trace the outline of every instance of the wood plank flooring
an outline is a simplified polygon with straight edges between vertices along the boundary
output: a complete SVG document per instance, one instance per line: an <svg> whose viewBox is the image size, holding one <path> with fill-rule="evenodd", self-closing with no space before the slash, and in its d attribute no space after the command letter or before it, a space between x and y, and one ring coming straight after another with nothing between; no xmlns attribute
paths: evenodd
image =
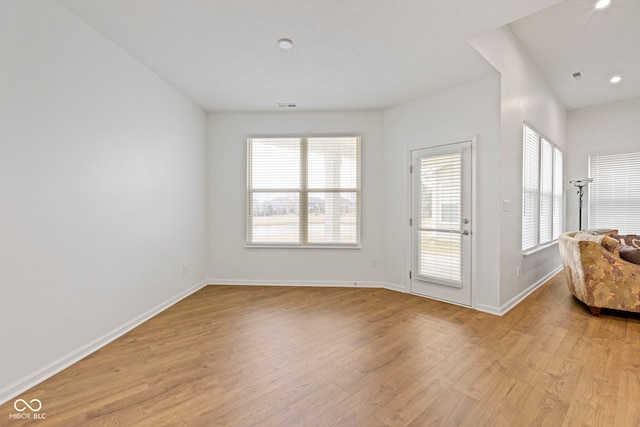
<svg viewBox="0 0 640 427"><path fill-rule="evenodd" d="M380 289L208 286L107 346L20 396L23 400L41 399L47 420L9 420L8 415L15 412L12 401L0 407L0 425L94 426L252 426L519 426L640 426L640 316L604 310L601 317L593 317L587 308L570 295L561 272L502 318L410 295Z"/></svg>

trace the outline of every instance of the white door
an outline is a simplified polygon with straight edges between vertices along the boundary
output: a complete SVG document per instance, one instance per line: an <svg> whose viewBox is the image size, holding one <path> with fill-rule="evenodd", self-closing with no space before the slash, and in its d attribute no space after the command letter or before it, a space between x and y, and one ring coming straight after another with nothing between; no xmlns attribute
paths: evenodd
<svg viewBox="0 0 640 427"><path fill-rule="evenodd" d="M412 151L411 181L412 185L412 265L410 275L410 288L412 293L467 306L471 306L471 202L472 198L471 141L432 148Z"/></svg>

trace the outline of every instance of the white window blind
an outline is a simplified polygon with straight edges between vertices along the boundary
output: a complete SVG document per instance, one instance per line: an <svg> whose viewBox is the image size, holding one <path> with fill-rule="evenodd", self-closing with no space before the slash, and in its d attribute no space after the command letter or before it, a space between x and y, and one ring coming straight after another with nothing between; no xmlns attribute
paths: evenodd
<svg viewBox="0 0 640 427"><path fill-rule="evenodd" d="M540 166L541 170L540 179L540 200L539 243L546 243L552 240L553 214L553 146L545 139L541 137L541 151Z"/></svg>
<svg viewBox="0 0 640 427"><path fill-rule="evenodd" d="M563 208L564 204L563 197L564 192L563 183L563 156L562 151L554 147L554 170L553 175L554 179L553 188L553 223L552 240L557 240L562 232L563 222Z"/></svg>
<svg viewBox="0 0 640 427"><path fill-rule="evenodd" d="M589 194L588 210L589 214L588 218L589 228L611 228L618 229L621 234L640 234L640 152L618 154L597 154L589 157L589 176L593 181L588 188Z"/></svg>
<svg viewBox="0 0 640 427"><path fill-rule="evenodd" d="M247 245L344 246L358 246L360 238L360 139L356 137L325 137L301 138L248 138Z"/></svg>
<svg viewBox="0 0 640 427"><path fill-rule="evenodd" d="M523 178L522 201L522 251L537 246L537 235L539 211L539 193L538 189L539 181L539 140L538 136L533 130L524 125L523 136Z"/></svg>
<svg viewBox="0 0 640 427"><path fill-rule="evenodd" d="M522 251L529 251L553 241L557 239L562 229L563 203L563 180L562 153L552 142L541 136L533 129L525 124L523 128L523 170L522 193Z"/></svg>
<svg viewBox="0 0 640 427"><path fill-rule="evenodd" d="M415 195L418 199L413 203L417 210L415 216L418 222L417 226L418 240L417 238L416 263L418 276L427 280L434 281L460 287L462 282L462 266L461 233L450 233L450 229L459 229L461 222L462 192L462 152L439 155L420 158L416 163L417 168L418 190Z"/></svg>

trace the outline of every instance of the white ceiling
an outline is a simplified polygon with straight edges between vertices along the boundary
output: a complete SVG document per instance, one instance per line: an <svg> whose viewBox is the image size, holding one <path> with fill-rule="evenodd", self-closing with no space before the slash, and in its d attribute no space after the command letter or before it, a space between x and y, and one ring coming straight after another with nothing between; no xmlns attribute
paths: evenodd
<svg viewBox="0 0 640 427"><path fill-rule="evenodd" d="M606 23L573 17L571 10L593 17L593 0L568 0L553 8L560 0L256 0L57 0L207 111L277 111L277 102L296 103L299 110L381 109L496 73L466 42L471 37L541 11L512 26L512 30L530 52L563 101L571 108L611 100L595 90L597 73L608 74L600 67L617 55L636 58L631 63L638 71L638 29L630 25L634 17L637 22L640 0L612 0L625 5L623 12L611 5ZM624 27L634 38L623 46L607 48L606 43L598 43L604 50L602 56L591 46L582 46L586 31L619 31ZM567 68L569 77L576 67L585 74L586 92L560 87L575 83L563 77ZM625 91L640 80L635 73L635 79L625 79L618 90L605 85L601 91L608 95ZM278 49L276 41L284 37L292 39L296 45L290 50ZM623 69L624 63L612 64Z"/></svg>
<svg viewBox="0 0 640 427"><path fill-rule="evenodd" d="M595 0L566 0L558 4L515 22L510 25L511 30L543 74L563 103L569 110L631 98L640 97L640 0L613 0L608 8L599 11L594 8ZM613 75L619 75L624 78L619 84L613 85L608 82ZM574 80L572 74L576 72L581 72L584 76L582 80Z"/></svg>

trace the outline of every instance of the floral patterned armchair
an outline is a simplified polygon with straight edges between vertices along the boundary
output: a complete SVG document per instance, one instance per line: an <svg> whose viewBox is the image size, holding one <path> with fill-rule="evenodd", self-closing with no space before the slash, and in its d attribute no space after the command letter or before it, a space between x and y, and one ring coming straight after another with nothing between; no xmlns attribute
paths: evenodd
<svg viewBox="0 0 640 427"><path fill-rule="evenodd" d="M605 308L635 312L640 312L640 266L620 258L618 250L618 241L607 235L595 235L590 237L578 232L569 232L561 235L559 239L559 246L561 258L567 275L569 289L574 296L588 306L593 314L599 316L601 308ZM615 234L618 230L613 230L610 234Z"/></svg>

